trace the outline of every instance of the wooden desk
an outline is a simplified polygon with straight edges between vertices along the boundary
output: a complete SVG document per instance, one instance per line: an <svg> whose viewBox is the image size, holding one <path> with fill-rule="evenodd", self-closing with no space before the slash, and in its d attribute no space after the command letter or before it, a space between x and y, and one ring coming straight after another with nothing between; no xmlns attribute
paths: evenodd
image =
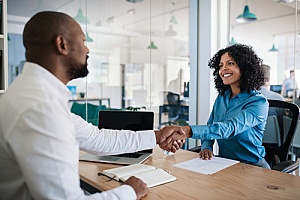
<svg viewBox="0 0 300 200"><path fill-rule="evenodd" d="M86 98L88 99L82 98L78 98L76 99L70 99L69 102L83 102L88 101L86 102L94 101L98 101L100 106L101 104L102 106L102 101L107 101L107 105L110 109L110 98Z"/></svg>
<svg viewBox="0 0 300 200"><path fill-rule="evenodd" d="M176 181L155 187L149 189L149 193L144 199L158 200L159 199L176 199L180 200L191 199L213 200L220 199L224 200L228 199L232 200L239 199L295 199L300 200L300 177L250 165L239 163L218 172L212 175L206 175L171 166L174 164L198 157L197 153L181 150L177 151L174 155L166 156L163 153L158 147L154 149L154 155L143 163L167 170L173 175L177 177ZM79 166L79 171L81 180L95 187L101 191L112 189L120 185L120 183L116 181L105 182L107 177L97 176L97 173L110 168L118 167L118 165L96 163L80 161Z"/></svg>

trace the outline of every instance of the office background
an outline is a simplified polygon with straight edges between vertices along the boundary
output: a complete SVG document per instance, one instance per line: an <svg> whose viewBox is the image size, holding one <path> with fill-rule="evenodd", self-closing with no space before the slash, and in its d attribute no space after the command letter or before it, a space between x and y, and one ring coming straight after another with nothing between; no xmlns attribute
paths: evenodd
<svg viewBox="0 0 300 200"><path fill-rule="evenodd" d="M111 108L144 107L155 112L155 128L159 126L160 106L166 102L164 91L171 91L180 94L181 100L188 108L188 123L193 124L206 123L213 103L217 94L215 90L211 72L207 66L208 61L217 50L235 42L250 44L265 63L271 66L271 84L280 85L289 74L289 69L294 69L296 73L296 79L300 84L300 38L299 1L295 0L288 3L283 3L278 0L198 0L62 0L58 1L34 0L9 0L7 3L9 66L8 82L12 82L22 70L23 63L25 59L22 41L22 32L24 25L33 14L43 10L51 10L64 12L75 18L81 25L87 37L87 45L90 50L89 67L90 73L87 78L79 79L70 82L68 86L76 86L76 97L81 93L85 93L85 98L110 98L110 104ZM240 23L235 20L242 12L247 4L250 12L256 15L257 20L250 22ZM187 82L189 82L189 97L184 97L183 92ZM168 121L168 114L162 113L162 120ZM279 51L269 51L274 46ZM192 147L194 141L190 141Z"/></svg>

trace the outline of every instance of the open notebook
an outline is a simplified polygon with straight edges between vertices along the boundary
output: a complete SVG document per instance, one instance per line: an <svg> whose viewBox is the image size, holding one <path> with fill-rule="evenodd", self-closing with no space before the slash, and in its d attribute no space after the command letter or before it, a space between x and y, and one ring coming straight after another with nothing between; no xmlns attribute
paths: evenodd
<svg viewBox="0 0 300 200"><path fill-rule="evenodd" d="M109 177L121 182L126 181L129 177L134 176L141 179L142 181L146 183L149 188L176 180L176 177L170 174L164 170L159 168L155 168L154 166L139 164L135 164L133 165L120 167L106 170L104 170L102 174Z"/></svg>
<svg viewBox="0 0 300 200"><path fill-rule="evenodd" d="M154 122L154 113L149 111L135 111L113 110L100 110L99 113L99 118L98 129L106 128L104 129L131 130L135 131L146 130L153 130ZM141 163L147 159L152 153L152 148L147 150L139 151L139 152L120 154L121 155L99 156L86 153L80 156L80 160L89 161L110 163L119 164L125 164L127 165Z"/></svg>

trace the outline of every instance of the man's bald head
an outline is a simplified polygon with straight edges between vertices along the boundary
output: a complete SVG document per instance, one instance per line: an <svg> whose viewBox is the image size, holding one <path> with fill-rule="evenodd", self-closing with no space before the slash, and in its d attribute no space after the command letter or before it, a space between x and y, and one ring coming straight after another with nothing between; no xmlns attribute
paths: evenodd
<svg viewBox="0 0 300 200"><path fill-rule="evenodd" d="M84 77L88 74L87 63L89 50L85 44L85 36L79 24L72 18L68 15L60 12L45 11L35 14L26 24L23 33L23 41L26 51L26 61L37 64L46 69L57 77L66 84L69 81L76 78Z"/></svg>
<svg viewBox="0 0 300 200"><path fill-rule="evenodd" d="M67 37L70 30L72 30L71 28L75 21L71 17L66 14L58 12L47 11L43 11L36 14L26 23L23 33L23 43L26 51L37 48L45 48L53 43L54 43L55 37L59 35L64 35L62 36Z"/></svg>

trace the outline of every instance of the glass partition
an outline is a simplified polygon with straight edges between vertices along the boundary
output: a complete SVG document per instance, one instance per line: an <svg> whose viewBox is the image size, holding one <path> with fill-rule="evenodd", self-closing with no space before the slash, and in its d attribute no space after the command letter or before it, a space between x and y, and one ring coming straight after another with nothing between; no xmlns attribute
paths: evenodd
<svg viewBox="0 0 300 200"><path fill-rule="evenodd" d="M295 98L299 98L299 87L296 83L300 84L300 58L299 53L300 49L299 24L299 0L289 1L282 1L262 0L258 1L252 0L245 1L235 0L230 0L230 22L229 29L230 33L229 44L240 43L248 44L252 46L264 63L271 67L271 73L269 85L272 90L279 93L284 96L287 101L295 101ZM256 15L257 19L242 23L237 22L237 17L243 12L246 5L248 5L249 12ZM290 73L293 69L295 75L290 78L296 81L290 81L291 84L283 84L286 79L290 77Z"/></svg>
<svg viewBox="0 0 300 200"><path fill-rule="evenodd" d="M21 38L24 25L32 15L40 11L49 10L64 12L73 17L81 26L86 36L86 45L90 50L88 62L89 75L87 77L70 81L67 85L73 94L70 98L70 109L76 104L84 104L86 112L81 114L87 121L97 124L97 116L89 112L88 106L94 105L95 109L143 109L155 111L155 128L161 127L163 122L172 123L178 118L188 122L188 88L190 68L189 63L189 0L112 0L75 0L53 1L39 0L37 4L17 0L8 2L8 32L10 36L9 47L9 65L11 69L11 81L21 72L22 64L25 60L23 47ZM168 103L165 93L170 92L179 94L179 111L175 118L171 120L169 111L164 105ZM20 58L15 57L15 52L21 52Z"/></svg>

